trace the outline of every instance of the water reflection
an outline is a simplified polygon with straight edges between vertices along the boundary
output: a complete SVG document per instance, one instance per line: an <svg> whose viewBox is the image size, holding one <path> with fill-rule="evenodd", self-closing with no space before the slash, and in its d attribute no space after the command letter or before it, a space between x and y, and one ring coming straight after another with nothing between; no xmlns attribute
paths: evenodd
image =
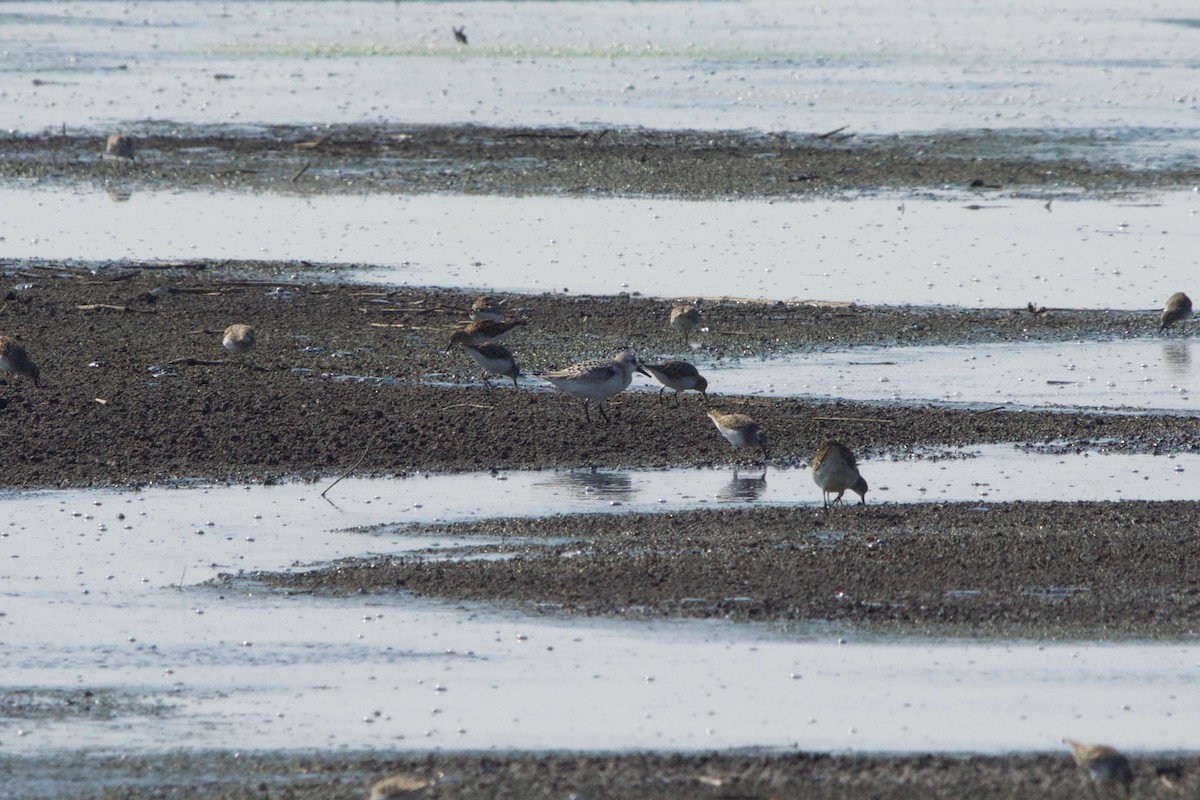
<svg viewBox="0 0 1200 800"><path fill-rule="evenodd" d="M593 469L589 470L571 470L555 472L546 483L553 487L566 489L574 496L583 498L592 497L599 499L630 499L634 494L634 486L632 476L627 472L601 471Z"/></svg>
<svg viewBox="0 0 1200 800"><path fill-rule="evenodd" d="M763 467L761 473L742 473L735 465L730 482L717 493L717 499L721 502L754 502L759 500L767 487L766 479L767 469Z"/></svg>
<svg viewBox="0 0 1200 800"><path fill-rule="evenodd" d="M1164 364L1166 365L1167 372L1176 377L1188 377L1191 373L1190 345L1185 341L1164 341L1162 347Z"/></svg>

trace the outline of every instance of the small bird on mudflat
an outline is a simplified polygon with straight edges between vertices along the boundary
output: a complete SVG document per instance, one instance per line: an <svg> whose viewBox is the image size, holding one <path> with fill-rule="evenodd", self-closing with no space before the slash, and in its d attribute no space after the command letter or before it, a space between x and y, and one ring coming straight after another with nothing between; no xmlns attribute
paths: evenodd
<svg viewBox="0 0 1200 800"><path fill-rule="evenodd" d="M467 344L461 344L462 349L484 370L484 381L486 386L491 387L489 375L497 375L508 377L513 381L514 387L518 388L517 378L520 374L514 357L510 351L504 346L494 342L485 342L477 345Z"/></svg>
<svg viewBox="0 0 1200 800"><path fill-rule="evenodd" d="M1193 312L1192 300L1183 292L1175 292L1168 300L1160 315L1160 332L1183 320L1189 318Z"/></svg>
<svg viewBox="0 0 1200 800"><path fill-rule="evenodd" d="M484 295L475 299L471 306L469 316L472 321L488 320L499 321L503 318L503 311L502 302L489 295Z"/></svg>
<svg viewBox="0 0 1200 800"><path fill-rule="evenodd" d="M106 140L105 158L113 160L125 160L130 161L134 160L134 138L128 134L120 133L115 133L108 136Z"/></svg>
<svg viewBox="0 0 1200 800"><path fill-rule="evenodd" d="M594 399L605 422L611 422L604 408L604 400L622 391L630 385L634 371L650 376L640 365L633 354L623 350L611 359L600 359L581 362L556 371L537 374L568 395L583 399L585 418L590 421L589 404Z"/></svg>
<svg viewBox="0 0 1200 800"><path fill-rule="evenodd" d="M690 332L700 323L701 317L700 309L693 305L680 305L672 308L670 312L669 323L672 328L684 335L685 345L689 343Z"/></svg>
<svg viewBox="0 0 1200 800"><path fill-rule="evenodd" d="M465 32L465 26L460 26L456 27L452 26L453 34L455 39L459 44L466 45L468 44L468 38Z"/></svg>
<svg viewBox="0 0 1200 800"><path fill-rule="evenodd" d="M519 319L508 322L483 319L484 320L473 321L457 327L452 331L446 352L450 352L455 345L470 344L480 344L485 342L498 340L509 333L513 328L526 323L525 319Z"/></svg>
<svg viewBox="0 0 1200 800"><path fill-rule="evenodd" d="M7 372L27 378L33 381L35 387L40 387L40 371L36 364L31 360L24 346L16 339L6 336L0 336L0 371Z"/></svg>
<svg viewBox="0 0 1200 800"><path fill-rule="evenodd" d="M767 437L756 422L749 416L738 413L729 413L717 411L710 411L706 413L718 430L730 443L736 449L757 447L761 449L764 461L769 457L767 446Z"/></svg>
<svg viewBox="0 0 1200 800"><path fill-rule="evenodd" d="M1100 786L1121 786L1126 796L1130 794L1134 776L1129 760L1115 748L1106 745L1081 743L1068 738L1063 740L1071 749L1075 763L1088 774L1091 781Z"/></svg>
<svg viewBox="0 0 1200 800"><path fill-rule="evenodd" d="M828 440L819 447L811 462L814 482L822 489L825 508L840 503L846 490L851 490L860 495L861 504L865 505L865 495L868 490L867 482L860 475L855 457L849 449L837 441ZM837 496L830 502L829 495L836 492Z"/></svg>
<svg viewBox="0 0 1200 800"><path fill-rule="evenodd" d="M225 349L236 355L243 355L251 351L256 346L256 331L252 326L239 323L228 326L223 333L223 345Z"/></svg>
<svg viewBox="0 0 1200 800"><path fill-rule="evenodd" d="M675 406L679 404L678 396L682 391L693 390L700 392L707 405L707 381L692 364L681 360L671 360L655 365L647 364L641 365L664 386L659 393L659 403L663 402L665 389L670 388L674 390Z"/></svg>

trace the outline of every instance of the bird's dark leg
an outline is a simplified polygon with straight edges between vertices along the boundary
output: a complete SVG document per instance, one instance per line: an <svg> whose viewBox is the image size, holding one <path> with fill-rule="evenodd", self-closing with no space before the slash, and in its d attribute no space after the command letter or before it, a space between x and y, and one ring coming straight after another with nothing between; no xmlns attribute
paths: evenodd
<svg viewBox="0 0 1200 800"><path fill-rule="evenodd" d="M611 424L611 421L605 409L603 401L599 401L598 404L598 408L606 423Z"/></svg>
<svg viewBox="0 0 1200 800"><path fill-rule="evenodd" d="M590 422L590 415L589 408L590 398L584 398L583 406L585 413L585 419Z"/></svg>
<svg viewBox="0 0 1200 800"><path fill-rule="evenodd" d="M660 389L658 400L660 404L662 404L664 399L665 386Z"/></svg>

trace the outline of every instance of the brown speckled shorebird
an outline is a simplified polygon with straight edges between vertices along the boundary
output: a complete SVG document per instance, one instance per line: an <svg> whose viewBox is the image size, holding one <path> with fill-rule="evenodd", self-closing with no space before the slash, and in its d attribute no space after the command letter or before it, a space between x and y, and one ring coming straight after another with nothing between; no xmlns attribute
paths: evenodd
<svg viewBox="0 0 1200 800"><path fill-rule="evenodd" d="M517 378L520 374L518 366L512 353L504 346L494 342L485 342L477 345L465 344L461 345L463 350L484 370L484 384L490 387L489 375L496 375L508 377L513 381L514 387L518 388Z"/></svg>
<svg viewBox="0 0 1200 800"><path fill-rule="evenodd" d="M600 359L581 362L556 371L537 373L540 377L568 395L582 399L586 418L590 421L589 404L594 399L605 422L611 422L604 407L604 401L626 389L632 381L632 374L636 371L649 376L640 365L634 355L628 352L620 352L611 359Z"/></svg>
<svg viewBox="0 0 1200 800"><path fill-rule="evenodd" d="M134 160L134 138L128 134L120 133L115 133L108 136L106 140L105 157L109 159L130 161Z"/></svg>
<svg viewBox="0 0 1200 800"><path fill-rule="evenodd" d="M244 355L254 349L256 342L256 331L252 326L239 323L228 326L223 333L223 348L236 355Z"/></svg>
<svg viewBox="0 0 1200 800"><path fill-rule="evenodd" d="M1107 745L1082 743L1068 738L1063 740L1071 749L1076 764L1085 771L1095 786L1110 787L1120 786L1124 790L1125 796L1129 796L1134 777L1131 765L1127 758L1116 749Z"/></svg>
<svg viewBox="0 0 1200 800"><path fill-rule="evenodd" d="M663 385L659 394L659 403L663 402L664 393L667 388L674 390L675 405L678 406L680 393L687 390L694 390L700 392L707 405L707 381L692 364L681 360L670 360L657 365L643 364L644 368Z"/></svg>
<svg viewBox="0 0 1200 800"><path fill-rule="evenodd" d="M488 295L484 295L476 298L471 307L469 316L472 321L488 320L495 321L500 321L503 317L503 303Z"/></svg>
<svg viewBox="0 0 1200 800"><path fill-rule="evenodd" d="M1160 315L1160 332L1191 316L1193 312L1192 301L1184 292L1175 292L1168 300Z"/></svg>
<svg viewBox="0 0 1200 800"><path fill-rule="evenodd" d="M7 372L27 378L33 381L35 387L40 387L40 371L36 364L31 360L24 346L17 340L7 336L0 336L0 371Z"/></svg>
<svg viewBox="0 0 1200 800"><path fill-rule="evenodd" d="M854 455L847 447L834 440L828 440L819 447L811 462L814 482L822 489L825 508L841 503L846 490L851 490L860 495L861 503L865 505L865 495L868 490L867 482L860 475ZM831 501L828 496L837 492L836 497Z"/></svg>
<svg viewBox="0 0 1200 800"><path fill-rule="evenodd" d="M684 335L685 345L689 343L690 332L700 323L701 317L700 310L693 305L680 305L672 308L670 313L669 322L671 327Z"/></svg>
<svg viewBox="0 0 1200 800"><path fill-rule="evenodd" d="M707 414L719 431L730 443L736 449L757 447L761 450L764 462L769 456L767 446L767 437L756 422L749 416L738 413L729 413L710 410Z"/></svg>
<svg viewBox="0 0 1200 800"><path fill-rule="evenodd" d="M509 333L513 328L526 323L525 319L519 319L507 322L484 319L467 323L457 327L452 331L446 353L456 346L466 344L481 344L485 342L498 340Z"/></svg>

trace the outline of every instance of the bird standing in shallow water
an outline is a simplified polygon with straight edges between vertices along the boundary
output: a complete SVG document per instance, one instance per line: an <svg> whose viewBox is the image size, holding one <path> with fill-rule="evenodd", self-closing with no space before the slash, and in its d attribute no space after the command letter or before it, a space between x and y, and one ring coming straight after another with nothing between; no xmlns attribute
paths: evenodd
<svg viewBox="0 0 1200 800"><path fill-rule="evenodd" d="M490 388L489 375L498 375L511 378L516 389L518 384L519 369L511 352L504 346L494 342L485 342L477 345L463 344L462 348L484 371L484 383Z"/></svg>
<svg viewBox="0 0 1200 800"><path fill-rule="evenodd" d="M602 416L606 422L611 422L604 408L604 400L622 391L630 385L634 370L650 377L631 353L622 351L611 359L599 359L578 363L557 371L540 373L539 376L567 394L583 399L585 416L590 422L589 401L596 400Z"/></svg>
<svg viewBox="0 0 1200 800"><path fill-rule="evenodd" d="M7 372L27 378L34 382L35 387L40 387L40 371L36 364L31 360L24 346L15 339L7 336L0 336L0 371Z"/></svg>
<svg viewBox="0 0 1200 800"><path fill-rule="evenodd" d="M1133 778L1133 772L1129 760L1116 749L1106 745L1081 743L1071 739L1062 740L1070 747L1076 764L1087 773L1092 782L1101 786L1121 786L1126 796L1130 795Z"/></svg>
<svg viewBox="0 0 1200 800"><path fill-rule="evenodd" d="M693 390L700 392L707 405L707 381L692 364L681 360L670 360L657 365L645 364L644 368L664 386L659 393L659 403L663 401L665 389L670 388L674 390L675 406L679 404L678 396L682 391Z"/></svg>
<svg viewBox="0 0 1200 800"><path fill-rule="evenodd" d="M736 449L755 447L761 448L764 462L768 457L767 442L766 434L761 430L757 422L748 416L740 413L729 413L717 411L709 411L708 415L719 431L730 443Z"/></svg>
<svg viewBox="0 0 1200 800"><path fill-rule="evenodd" d="M523 318L507 322L483 319L458 326L452 331L446 352L450 352L455 345L470 344L479 344L490 341L495 341L508 334L514 328L526 322Z"/></svg>
<svg viewBox="0 0 1200 800"><path fill-rule="evenodd" d="M701 318L699 309L692 305L680 305L672 308L670 314L670 326L684 335L685 345L689 343L690 332L699 324Z"/></svg>
<svg viewBox="0 0 1200 800"><path fill-rule="evenodd" d="M812 460L813 480L822 489L825 508L841 502L847 488L860 495L861 503L865 505L865 495L869 487L859 472L856 460L852 452L838 441L828 440L819 447ZM829 495L836 492L837 496L830 502Z"/></svg>
<svg viewBox="0 0 1200 800"><path fill-rule="evenodd" d="M1177 292L1170 297L1160 315L1160 332L1183 320L1188 318L1193 314L1192 301L1184 292Z"/></svg>

